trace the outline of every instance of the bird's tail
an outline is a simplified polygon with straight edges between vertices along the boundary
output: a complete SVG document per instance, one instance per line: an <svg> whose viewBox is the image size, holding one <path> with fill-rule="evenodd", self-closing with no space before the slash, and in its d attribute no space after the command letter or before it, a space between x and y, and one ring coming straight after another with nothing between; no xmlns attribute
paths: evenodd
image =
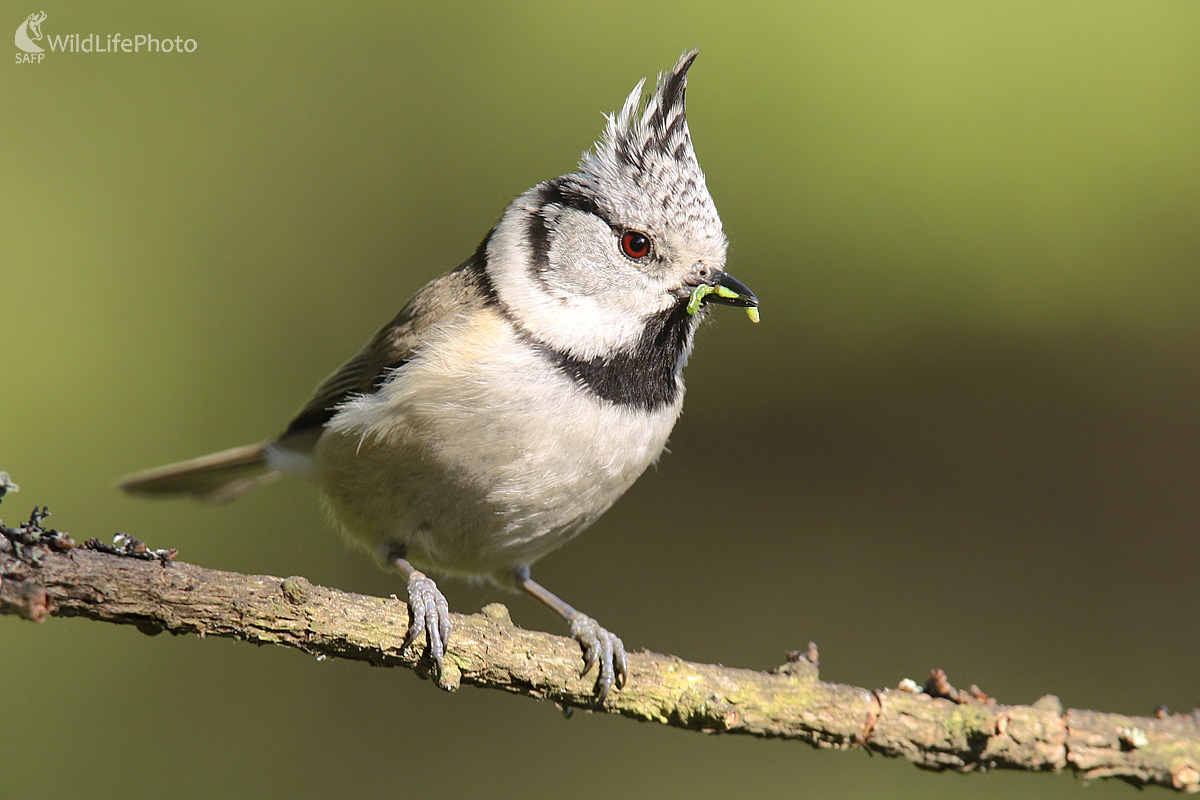
<svg viewBox="0 0 1200 800"><path fill-rule="evenodd" d="M276 480L282 474L267 464L266 447L260 443L230 449L193 459L148 470L125 478L119 484L124 491L137 495L156 496L189 495L210 503L228 502L257 487Z"/></svg>

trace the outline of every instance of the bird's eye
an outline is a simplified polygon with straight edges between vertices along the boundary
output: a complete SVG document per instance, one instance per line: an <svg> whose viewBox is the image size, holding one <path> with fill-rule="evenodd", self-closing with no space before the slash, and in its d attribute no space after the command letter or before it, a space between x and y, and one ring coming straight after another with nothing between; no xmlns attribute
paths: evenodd
<svg viewBox="0 0 1200 800"><path fill-rule="evenodd" d="M621 235L620 242L623 253L628 257L635 260L640 260L649 256L651 249L651 242L648 236L638 231L626 231Z"/></svg>

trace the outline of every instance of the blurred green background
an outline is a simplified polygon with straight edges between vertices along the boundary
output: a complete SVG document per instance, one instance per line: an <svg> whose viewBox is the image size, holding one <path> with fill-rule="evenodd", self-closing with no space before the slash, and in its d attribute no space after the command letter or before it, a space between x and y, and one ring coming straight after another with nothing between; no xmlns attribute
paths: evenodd
<svg viewBox="0 0 1200 800"><path fill-rule="evenodd" d="M513 195L572 167L638 78L670 67L685 47L701 47L689 91L691 133L731 241L729 268L763 298L763 324L718 308L689 366L689 400L668 454L588 534L539 564L538 578L637 647L744 667L769 668L811 639L820 643L824 678L879 688L942 666L957 685L976 683L1006 703L1057 693L1067 706L1146 714L1160 703L1188 711L1199 699L1200 535L1200 4L1190 1L635 3L577 4L5 3L4 25L44 9L44 32L194 37L194 55L48 54L42 65L1 68L0 308L5 318L0 397L0 463L24 488L0 508L9 523L44 502L78 539L125 531L204 566L288 576L385 596L400 586L329 531L308 486L277 484L227 507L133 501L113 490L118 475L275 434L317 381L352 353L423 283L467 257ZM3 797L426 796L953 797L1071 797L1086 789L1068 776L934 776L898 762L731 737L709 737L583 713L566 722L553 706L471 689L447 697L412 675L215 640L148 638L131 629L63 619L40 625L0 617L0 673L5 676ZM447 581L451 606L464 613L501 598L522 625L560 632L558 621L526 599ZM1125 785L1092 785L1088 798L1131 796Z"/></svg>

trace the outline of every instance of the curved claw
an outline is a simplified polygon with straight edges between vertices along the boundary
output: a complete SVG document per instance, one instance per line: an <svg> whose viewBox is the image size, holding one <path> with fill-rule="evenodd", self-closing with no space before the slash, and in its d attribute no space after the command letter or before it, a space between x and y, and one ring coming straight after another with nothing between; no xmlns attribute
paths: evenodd
<svg viewBox="0 0 1200 800"><path fill-rule="evenodd" d="M597 704L602 706L614 685L620 687L625 685L628 675L628 659L622 640L599 625L594 619L577 612L570 622L572 636L581 644L584 652L585 664L580 676L585 675L595 666L599 667L596 686Z"/></svg>
<svg viewBox="0 0 1200 800"><path fill-rule="evenodd" d="M401 648L402 651L407 650L424 632L427 636L429 654L439 672L442 670L443 660L451 629L448 604L444 596L431 578L418 571L414 571L409 577L407 583L410 618L409 629Z"/></svg>

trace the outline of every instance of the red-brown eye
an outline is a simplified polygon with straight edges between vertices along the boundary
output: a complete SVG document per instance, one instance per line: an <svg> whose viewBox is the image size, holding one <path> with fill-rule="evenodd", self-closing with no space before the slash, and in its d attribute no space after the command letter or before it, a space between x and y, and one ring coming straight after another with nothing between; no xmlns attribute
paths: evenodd
<svg viewBox="0 0 1200 800"><path fill-rule="evenodd" d="M631 259L640 260L645 258L650 254L651 244L649 237L640 232L634 231L626 231L621 236L620 242L623 253Z"/></svg>

